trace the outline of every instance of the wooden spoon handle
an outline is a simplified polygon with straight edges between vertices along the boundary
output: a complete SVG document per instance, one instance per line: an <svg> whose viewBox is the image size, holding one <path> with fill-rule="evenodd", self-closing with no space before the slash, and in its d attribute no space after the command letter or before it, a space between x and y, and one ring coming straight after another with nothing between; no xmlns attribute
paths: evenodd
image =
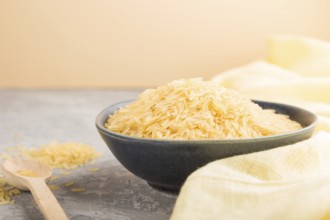
<svg viewBox="0 0 330 220"><path fill-rule="evenodd" d="M45 179L37 178L28 178L30 179L28 182L27 186L30 190L37 204L44 216L46 220L67 220L68 218L60 205L54 195L46 184L44 180Z"/></svg>

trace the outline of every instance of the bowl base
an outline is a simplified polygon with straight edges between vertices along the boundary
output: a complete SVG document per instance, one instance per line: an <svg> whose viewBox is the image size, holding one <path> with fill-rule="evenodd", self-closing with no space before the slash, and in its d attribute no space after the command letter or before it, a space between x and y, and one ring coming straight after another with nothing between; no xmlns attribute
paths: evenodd
<svg viewBox="0 0 330 220"><path fill-rule="evenodd" d="M167 193L174 194L178 194L180 190L181 187L180 186L166 185L156 183L148 182L147 182L151 187L159 191L161 191Z"/></svg>

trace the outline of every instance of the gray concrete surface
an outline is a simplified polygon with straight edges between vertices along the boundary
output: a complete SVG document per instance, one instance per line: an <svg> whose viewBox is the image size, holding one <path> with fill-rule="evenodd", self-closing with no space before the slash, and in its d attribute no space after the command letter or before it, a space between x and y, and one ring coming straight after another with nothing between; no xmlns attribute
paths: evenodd
<svg viewBox="0 0 330 220"><path fill-rule="evenodd" d="M101 139L94 125L96 115L105 107L117 102L136 98L141 91L137 90L128 91L116 90L18 90L2 89L0 93L0 153L5 152L7 147L20 145L28 147L34 147L53 141L63 142L68 141L80 142L94 146L103 155L95 164L75 169L70 175L60 174L60 169L54 170L54 174L60 177L51 183L61 186L59 190L55 190L54 194L71 220L104 219L133 220L160 220L169 218L177 195L158 191L149 186L146 182L133 175L119 164ZM0 205L0 219L37 220L43 218L30 193L25 192L15 197L16 203L12 205ZM86 188L86 192L70 192L63 184L70 181L74 181L76 186ZM101 171L95 172L87 171L89 167L100 167Z"/></svg>

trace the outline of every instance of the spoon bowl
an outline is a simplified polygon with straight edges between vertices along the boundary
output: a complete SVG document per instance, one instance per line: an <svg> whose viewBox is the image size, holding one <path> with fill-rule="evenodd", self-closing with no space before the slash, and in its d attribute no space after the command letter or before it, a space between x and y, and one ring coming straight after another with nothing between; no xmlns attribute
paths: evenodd
<svg viewBox="0 0 330 220"><path fill-rule="evenodd" d="M39 179L40 179L46 182L49 180L52 174L51 168L44 164L40 162L32 160L24 159L9 159L11 160L6 160L3 164L3 168L4 174L9 184L19 189L29 191L28 186L27 188L27 183L30 178ZM17 172L22 171L23 170L29 170L33 171L36 175L36 177L31 177L22 175Z"/></svg>

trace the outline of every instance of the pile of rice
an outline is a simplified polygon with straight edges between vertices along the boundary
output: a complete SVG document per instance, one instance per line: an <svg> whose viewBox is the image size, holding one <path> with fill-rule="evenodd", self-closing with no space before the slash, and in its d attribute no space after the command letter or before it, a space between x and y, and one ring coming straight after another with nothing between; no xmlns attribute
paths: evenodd
<svg viewBox="0 0 330 220"><path fill-rule="evenodd" d="M279 134L287 132L301 128L300 124L291 120L285 115L277 114L272 110L265 110L247 98L237 92L220 86L215 82L196 79L180 80L174 81L166 85L144 91L136 100L109 116L105 126L109 130L126 135L145 138L160 139L179 139L186 140L209 139L249 138Z"/></svg>
<svg viewBox="0 0 330 220"><path fill-rule="evenodd" d="M62 143L54 142L49 143L41 146L37 148L21 148L20 151L22 155L28 158L39 161L53 168L74 169L78 167L86 164L89 162L94 160L99 157L99 153L94 150L94 148L89 145L75 142L66 142Z"/></svg>

